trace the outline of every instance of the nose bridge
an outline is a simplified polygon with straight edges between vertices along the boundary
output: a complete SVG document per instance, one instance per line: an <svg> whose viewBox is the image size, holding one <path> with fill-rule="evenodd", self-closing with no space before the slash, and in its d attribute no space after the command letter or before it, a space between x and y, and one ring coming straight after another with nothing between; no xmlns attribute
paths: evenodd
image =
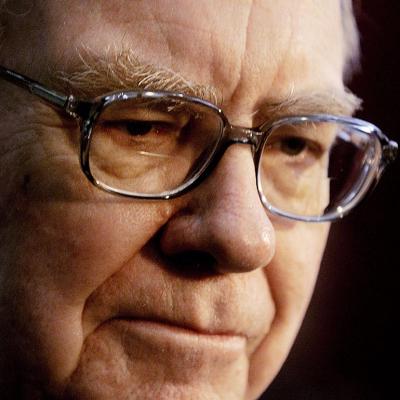
<svg viewBox="0 0 400 400"><path fill-rule="evenodd" d="M228 149L215 174L214 178L204 190L208 189L209 193L204 209L200 211L204 222L204 237L209 240L215 257L219 260L219 269L225 272L229 271L244 272L268 265L274 253L274 232L270 221L260 200L256 185L256 179L254 174L249 175L249 171L254 169L253 163L249 156L248 148L234 146ZM232 143L238 143L253 144L252 131L246 128L238 128L230 138ZM249 133L249 138L243 135Z"/></svg>
<svg viewBox="0 0 400 400"><path fill-rule="evenodd" d="M242 144L249 144L256 148L259 144L263 135L263 133L257 130L251 128L233 125L229 125L226 129L225 136L228 143L229 144L241 143Z"/></svg>

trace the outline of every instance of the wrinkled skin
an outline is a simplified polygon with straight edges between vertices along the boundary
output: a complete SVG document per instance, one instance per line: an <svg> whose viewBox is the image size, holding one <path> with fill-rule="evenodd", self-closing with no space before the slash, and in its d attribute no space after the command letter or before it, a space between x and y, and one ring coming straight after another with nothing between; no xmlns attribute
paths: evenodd
<svg viewBox="0 0 400 400"><path fill-rule="evenodd" d="M311 295L327 236L329 225L288 222L265 212L257 194L251 150L247 145L231 145L209 178L184 197L164 202L135 201L112 196L91 186L79 169L77 155L66 152L65 139L73 131L73 125L49 107L15 87L1 83L0 222L0 371L3 389L13 398L133 399L253 399L260 395L277 373L285 359L298 330ZM197 2L179 1L38 1L29 12L11 15L0 56L2 63L45 82L48 67L65 68L77 60L76 49L84 45L99 54L108 47L130 46L141 60L177 71L194 82L216 86L223 94L223 109L234 125L253 126L260 123L256 112L263 100L292 94L342 88L343 48L339 1L243 1Z"/></svg>

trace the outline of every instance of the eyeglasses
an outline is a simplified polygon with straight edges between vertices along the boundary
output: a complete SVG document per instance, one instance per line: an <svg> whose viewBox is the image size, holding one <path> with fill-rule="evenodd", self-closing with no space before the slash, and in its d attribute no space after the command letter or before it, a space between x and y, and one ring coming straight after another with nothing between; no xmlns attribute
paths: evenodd
<svg viewBox="0 0 400 400"><path fill-rule="evenodd" d="M210 174L228 147L233 144L246 144L251 146L255 167L257 186L261 202L271 213L291 219L311 222L330 221L340 218L352 209L377 182L386 166L396 158L398 145L387 138L376 126L358 119L323 114L286 117L263 124L255 128L246 128L231 125L221 109L206 101L179 93L146 91L124 91L107 94L90 101L84 101L56 92L24 76L0 66L0 77L29 91L56 108L64 110L68 115L79 120L81 132L80 141L80 164L83 172L92 184L110 193L134 198L149 199L170 199L188 192Z"/></svg>

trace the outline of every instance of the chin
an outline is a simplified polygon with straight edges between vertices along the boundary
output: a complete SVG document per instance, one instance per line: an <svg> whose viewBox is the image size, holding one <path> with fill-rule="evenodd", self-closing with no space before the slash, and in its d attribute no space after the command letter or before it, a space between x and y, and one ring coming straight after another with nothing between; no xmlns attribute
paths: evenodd
<svg viewBox="0 0 400 400"><path fill-rule="evenodd" d="M55 395L56 398L69 399L94 399L98 400L117 399L161 399L182 399L204 400L213 399L240 400L244 399L248 381L248 360L245 337L230 335L219 335L195 332L183 328L145 321L111 320L101 326L87 338L78 366L70 378L62 395Z"/></svg>

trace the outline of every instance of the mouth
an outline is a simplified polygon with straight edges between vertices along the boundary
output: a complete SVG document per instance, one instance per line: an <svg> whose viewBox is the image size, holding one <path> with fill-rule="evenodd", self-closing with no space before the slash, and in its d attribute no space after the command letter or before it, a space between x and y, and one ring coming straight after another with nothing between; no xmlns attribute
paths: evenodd
<svg viewBox="0 0 400 400"><path fill-rule="evenodd" d="M243 335L233 332L218 331L218 332L200 329L193 327L180 325L173 322L167 321L147 319L139 319L128 317L116 317L109 321L113 325L118 329L120 329L125 333L148 343L178 347L181 349L185 348L210 349L231 353L241 352L246 348L247 338Z"/></svg>
<svg viewBox="0 0 400 400"><path fill-rule="evenodd" d="M171 321L159 320L154 318L126 316L114 316L101 324L87 337L82 358L82 363L88 372L95 371L93 381L98 382L98 374L104 374L104 382L129 382L128 386L135 385L151 389L165 388L169 390L175 388L197 394L185 396L185 398L204 398L196 393L203 393L205 389L214 385L218 387L224 382L247 382L248 356L246 338L239 334L228 332L215 332L178 325Z"/></svg>

